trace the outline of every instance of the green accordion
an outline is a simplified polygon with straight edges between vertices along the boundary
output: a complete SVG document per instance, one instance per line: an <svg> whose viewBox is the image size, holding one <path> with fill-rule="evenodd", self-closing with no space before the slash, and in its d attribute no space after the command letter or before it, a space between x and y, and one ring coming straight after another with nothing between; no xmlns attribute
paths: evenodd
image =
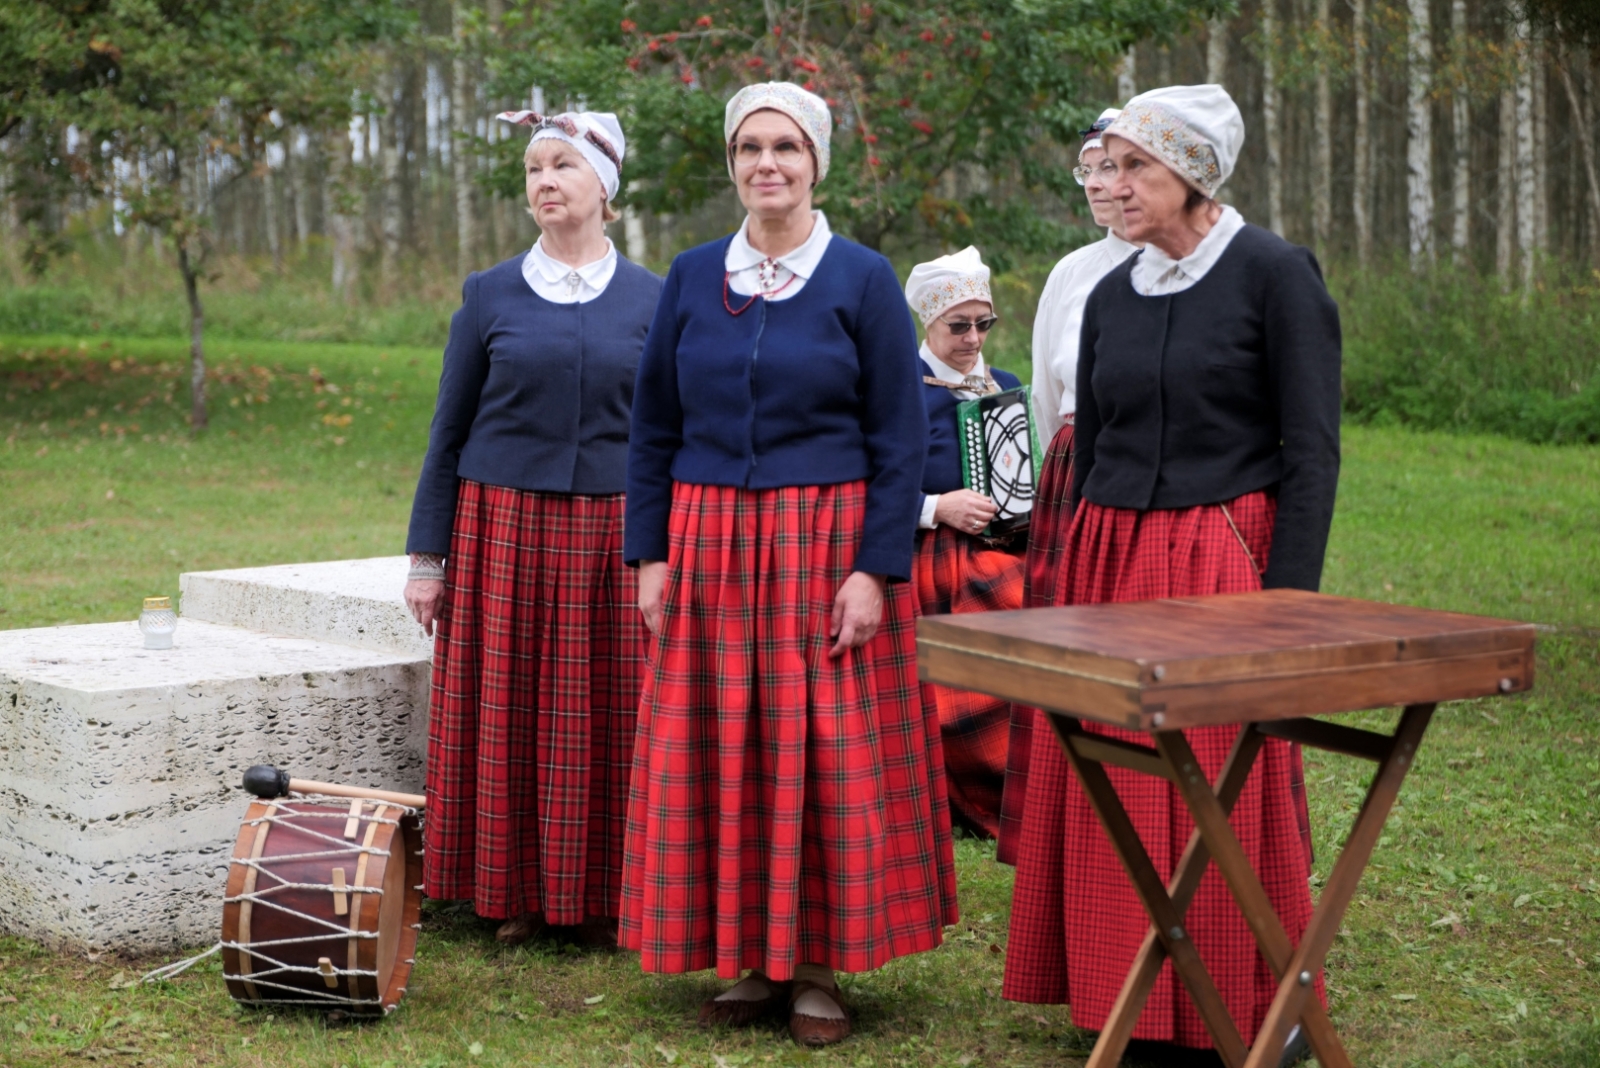
<svg viewBox="0 0 1600 1068"><path fill-rule="evenodd" d="M996 517L982 533L988 537L1003 537L1027 528L1033 507L1038 466L1043 456L1032 415L1030 386L1018 387L957 404L957 426L965 488L992 498L997 508Z"/></svg>

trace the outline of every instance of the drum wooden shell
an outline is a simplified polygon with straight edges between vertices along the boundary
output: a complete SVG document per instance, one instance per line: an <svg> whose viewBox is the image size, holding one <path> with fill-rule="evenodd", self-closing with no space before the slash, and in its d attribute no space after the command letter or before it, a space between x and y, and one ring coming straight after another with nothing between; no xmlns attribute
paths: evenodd
<svg viewBox="0 0 1600 1068"><path fill-rule="evenodd" d="M326 801L278 800L252 802L235 843L222 922L224 974L231 997L244 1004L300 1004L374 1015L391 1012L403 996L414 959L421 906L421 838L416 816L405 807L373 801L333 804Z"/></svg>

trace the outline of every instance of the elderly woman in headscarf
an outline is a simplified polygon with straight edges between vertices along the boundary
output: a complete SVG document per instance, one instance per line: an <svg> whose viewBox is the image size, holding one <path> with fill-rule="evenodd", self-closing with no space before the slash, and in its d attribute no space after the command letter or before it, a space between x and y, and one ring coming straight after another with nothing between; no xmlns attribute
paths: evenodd
<svg viewBox="0 0 1600 1068"><path fill-rule="evenodd" d="M915 266L904 287L908 304L924 326L925 340L920 351L924 401L929 419L913 578L918 614L942 614L1022 608L1022 558L1009 541L982 536L997 512L993 499L965 487L962 468L958 403L1020 386L1015 375L986 365L981 348L997 321L990 288L990 272L974 247ZM1010 703L966 690L924 683L922 697L940 724L948 796L953 815L991 838L998 833L1011 711Z"/></svg>
<svg viewBox="0 0 1600 1068"><path fill-rule="evenodd" d="M1106 155L1102 136L1121 111L1107 108L1084 133L1073 177L1083 186L1094 222L1107 231L1103 239L1075 250L1055 265L1040 297L1032 333L1033 376L1032 385L1036 421L1042 439L1049 443L1041 466L1026 555L1025 603L1030 606L1060 604L1058 586L1071 518L1072 455L1079 337L1084 306L1098 281L1139 249L1126 239L1121 209L1111 194L1117 166ZM1019 705L1012 710L1002 813L996 859L1014 864L1024 811L1035 709Z"/></svg>
<svg viewBox="0 0 1600 1068"><path fill-rule="evenodd" d="M920 395L916 336L893 269L883 256L831 233L811 194L828 172L832 118L824 101L790 83L746 86L725 107L728 168L748 216L735 234L680 254L671 266L641 362L630 446L625 558L640 567L640 605L655 642L640 707L626 854L620 944L639 951L646 971L683 972L714 967L725 978L745 977L701 1007L702 1023L744 1024L782 1010L798 1043L821 1046L842 1039L851 1027L832 972L873 970L896 956L934 948L956 915L953 863L936 721L923 710L915 677L911 564L927 429Z"/></svg>
<svg viewBox="0 0 1600 1068"><path fill-rule="evenodd" d="M546 924L580 928L585 940L606 940L617 916L628 782L646 634L634 611L635 575L621 561L627 441L636 367L661 286L660 278L621 257L605 235L625 149L622 129L612 114L581 112L545 117L521 111L500 118L534 127L525 155L526 197L540 235L528 252L467 278L445 351L435 414L413 506L407 545L412 565L404 596L423 629L436 628L427 764L424 887L429 897L471 900L478 915L502 921L496 937L507 945L524 941Z"/></svg>
<svg viewBox="0 0 1600 1068"><path fill-rule="evenodd" d="M1097 284L1085 307L1078 360L1072 520L1056 602L1087 604L1319 585L1338 478L1341 344L1338 312L1311 253L1251 224L1213 197L1232 171L1245 135L1238 109L1220 86L1169 87L1135 97L1103 134L1129 241L1146 246ZM1051 732L1036 731L1002 994L1020 1002L1070 1002L1075 1024L1093 1030L1103 1024L1149 923ZM1299 940L1310 915L1310 844L1298 747L1269 739L1231 815L1231 822L1291 939ZM1193 901L1186 927L1246 1040L1253 1040L1278 986L1222 880L1208 876ZM1193 825L1173 786L1151 777L1107 768L1161 876L1169 877ZM1169 969L1150 998L1133 1036L1193 1048L1211 1044L1200 1018ZM1209 778L1215 780L1235 734L1220 726L1186 732ZM1085 722L1088 731L1132 740L1126 732ZM1283 1055L1287 1063L1304 1053L1298 1034Z"/></svg>

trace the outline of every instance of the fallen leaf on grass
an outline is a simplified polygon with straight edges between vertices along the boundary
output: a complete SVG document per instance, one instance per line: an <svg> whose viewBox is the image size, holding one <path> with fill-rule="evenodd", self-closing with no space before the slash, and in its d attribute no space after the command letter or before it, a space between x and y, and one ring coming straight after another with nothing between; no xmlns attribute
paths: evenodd
<svg viewBox="0 0 1600 1068"><path fill-rule="evenodd" d="M590 1006L599 1004L604 1000L605 996L604 993L584 998L584 1004Z"/></svg>
<svg viewBox="0 0 1600 1068"><path fill-rule="evenodd" d="M0 996L0 1004L14 1004L18 1003L18 999L14 996L9 995Z"/></svg>
<svg viewBox="0 0 1600 1068"><path fill-rule="evenodd" d="M679 1053L675 1050L667 1047L662 1043L658 1042L654 1047L655 1051L659 1053L668 1064L672 1064L676 1062L679 1057Z"/></svg>
<svg viewBox="0 0 1600 1068"><path fill-rule="evenodd" d="M1530 893L1525 893L1518 896L1513 903L1513 908L1521 908L1529 903L1534 896Z"/></svg>
<svg viewBox="0 0 1600 1068"><path fill-rule="evenodd" d="M476 1058L481 1056L484 1051L484 1047L482 1043L478 1041L474 1041L468 1047L468 1051L469 1055Z"/></svg>
<svg viewBox="0 0 1600 1068"><path fill-rule="evenodd" d="M1417 995L1413 994L1396 994L1391 996L1392 1000L1407 1002L1417 1000Z"/></svg>

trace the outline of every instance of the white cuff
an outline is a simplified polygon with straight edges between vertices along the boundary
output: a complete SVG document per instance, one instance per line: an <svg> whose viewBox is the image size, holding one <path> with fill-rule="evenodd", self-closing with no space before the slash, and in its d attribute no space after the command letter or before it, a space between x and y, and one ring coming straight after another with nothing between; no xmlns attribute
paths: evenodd
<svg viewBox="0 0 1600 1068"><path fill-rule="evenodd" d="M919 522L919 529L933 529L938 525L934 518L940 494L924 495Z"/></svg>

